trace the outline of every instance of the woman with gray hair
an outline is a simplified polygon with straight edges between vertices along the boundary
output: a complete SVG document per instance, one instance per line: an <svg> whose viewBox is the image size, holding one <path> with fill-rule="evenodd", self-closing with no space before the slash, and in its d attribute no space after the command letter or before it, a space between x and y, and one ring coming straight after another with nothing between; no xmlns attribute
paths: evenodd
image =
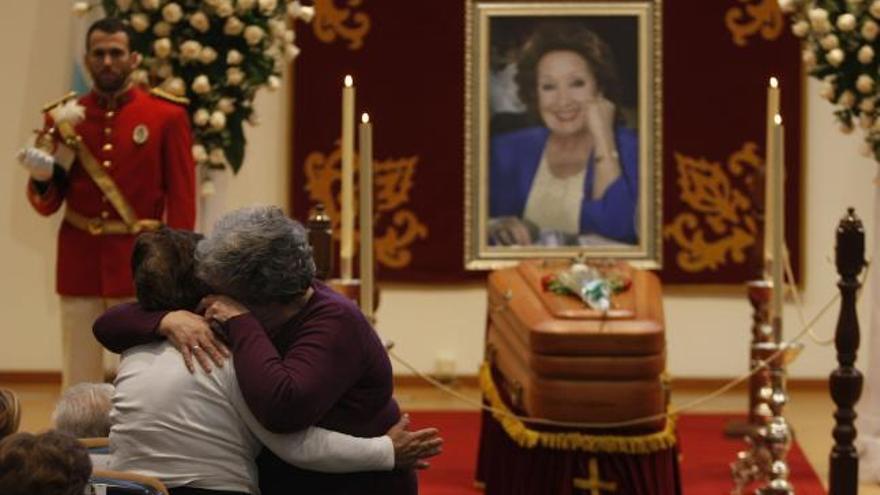
<svg viewBox="0 0 880 495"><path fill-rule="evenodd" d="M315 268L304 228L274 207L252 207L231 212L219 220L211 233L197 247L197 269L201 278L219 294L206 297L200 306L205 318L199 326L191 319L185 321L173 312L150 312L131 304L111 309L94 324L95 337L114 352L165 336L185 354L194 353L199 358L210 333L207 321L220 323L234 357L234 364L241 392L255 417L270 431L289 432L316 425L357 436L380 436L400 419L400 411L392 395L391 363L377 334L354 303L313 278ZM283 463L275 456L264 452L260 460L260 484L263 494L286 493L294 488L298 493L410 495L418 492L416 475L413 470L342 474L327 474L304 470Z"/></svg>
<svg viewBox="0 0 880 495"><path fill-rule="evenodd" d="M112 407L113 385L102 383L80 383L66 389L61 396L52 415L52 420L56 430L70 435L76 438L91 438L108 437L110 430L110 411Z"/></svg>

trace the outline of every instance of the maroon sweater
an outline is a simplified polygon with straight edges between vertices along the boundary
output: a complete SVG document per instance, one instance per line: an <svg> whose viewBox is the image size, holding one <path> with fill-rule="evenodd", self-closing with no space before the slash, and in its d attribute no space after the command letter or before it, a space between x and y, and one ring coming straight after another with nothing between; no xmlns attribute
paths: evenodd
<svg viewBox="0 0 880 495"><path fill-rule="evenodd" d="M354 304L317 280L313 284L314 294L302 309L273 335L268 335L256 318L248 313L227 321L236 373L243 396L254 415L267 429L277 432L291 432L315 425L362 437L383 435L400 417L399 407L392 396L392 375L390 362L379 337ZM418 492L414 471L326 474L304 470L288 465L264 449L259 459L261 489L265 495L286 493L309 494L367 494L410 495ZM111 308L94 323L94 335L106 347L115 353L160 338L156 332L159 322L167 312L149 312L132 303Z"/></svg>

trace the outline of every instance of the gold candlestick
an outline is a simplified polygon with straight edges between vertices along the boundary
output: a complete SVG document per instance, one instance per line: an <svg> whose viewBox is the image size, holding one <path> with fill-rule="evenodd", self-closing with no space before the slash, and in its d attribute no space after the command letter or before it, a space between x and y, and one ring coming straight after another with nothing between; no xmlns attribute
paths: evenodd
<svg viewBox="0 0 880 495"><path fill-rule="evenodd" d="M373 240L373 163L372 140L372 126L367 113L363 113L359 131L359 156L360 160L359 179L360 211L360 308L369 321L374 321L374 263Z"/></svg>
<svg viewBox="0 0 880 495"><path fill-rule="evenodd" d="M340 279L345 280L352 280L353 248L354 214L354 119L355 91L351 75L345 75L342 102L342 135L341 152L342 170L341 174L340 259Z"/></svg>

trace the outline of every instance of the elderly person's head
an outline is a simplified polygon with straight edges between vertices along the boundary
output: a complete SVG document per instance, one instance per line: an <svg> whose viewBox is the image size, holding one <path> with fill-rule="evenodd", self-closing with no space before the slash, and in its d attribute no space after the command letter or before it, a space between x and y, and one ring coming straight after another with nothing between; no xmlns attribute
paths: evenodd
<svg viewBox="0 0 880 495"><path fill-rule="evenodd" d="M0 390L0 439L17 432L20 424L21 411L20 402L16 394L11 390L4 388Z"/></svg>
<svg viewBox="0 0 880 495"><path fill-rule="evenodd" d="M113 385L101 383L79 383L64 391L55 407L52 417L56 430L78 438L108 437L110 430L110 414L114 389Z"/></svg>
<svg viewBox="0 0 880 495"><path fill-rule="evenodd" d="M302 225L286 216L281 209L271 206L255 206L232 211L218 220L210 234L200 241L196 249L197 273L209 286L218 292L227 295L252 308L275 304L287 304L297 302L308 290L315 273L315 266L305 230Z"/></svg>
<svg viewBox="0 0 880 495"><path fill-rule="evenodd" d="M0 492L4 495L82 495L92 471L92 465L86 448L71 436L55 431L49 431L38 435L27 433L18 433L7 437L0 442Z"/></svg>
<svg viewBox="0 0 880 495"><path fill-rule="evenodd" d="M528 109L540 117L551 131L563 130L568 122L580 124L584 119L575 117L600 94L616 105L620 86L612 53L608 45L596 34L576 21L546 21L537 27L533 35L525 45L518 64L516 80L520 98Z"/></svg>
<svg viewBox="0 0 880 495"><path fill-rule="evenodd" d="M131 263L137 298L140 305L147 310L192 309L196 307L201 298L208 294L208 288L196 275L194 254L196 245L202 238L201 234L167 228L163 228L157 231L143 233L138 236L134 244Z"/></svg>

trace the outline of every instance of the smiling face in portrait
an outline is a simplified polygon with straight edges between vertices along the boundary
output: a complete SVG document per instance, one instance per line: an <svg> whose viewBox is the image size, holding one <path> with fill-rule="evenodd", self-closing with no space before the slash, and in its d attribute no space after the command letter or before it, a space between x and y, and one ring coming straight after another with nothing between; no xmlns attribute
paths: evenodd
<svg viewBox="0 0 880 495"><path fill-rule="evenodd" d="M104 93L114 93L125 87L129 76L139 63L139 55L130 50L128 35L122 31L111 33L96 30L91 33L85 58L86 65L96 88Z"/></svg>
<svg viewBox="0 0 880 495"><path fill-rule="evenodd" d="M572 135L586 131L587 106L597 98L597 81L586 61L574 51L558 50L548 52L541 57L537 65L537 106L542 119L551 132L560 135Z"/></svg>

